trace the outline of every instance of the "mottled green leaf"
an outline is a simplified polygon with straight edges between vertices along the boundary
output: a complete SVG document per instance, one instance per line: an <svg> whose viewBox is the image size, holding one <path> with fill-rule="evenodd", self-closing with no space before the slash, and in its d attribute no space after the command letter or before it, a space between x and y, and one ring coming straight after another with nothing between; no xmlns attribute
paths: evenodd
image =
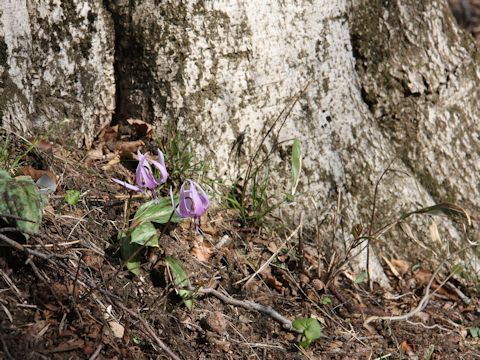
<svg viewBox="0 0 480 360"><path fill-rule="evenodd" d="M301 144L299 140L298 139L294 139L292 147L291 169L292 185L291 195L294 195L299 182L302 164Z"/></svg>
<svg viewBox="0 0 480 360"><path fill-rule="evenodd" d="M131 239L128 233L124 231L120 231L117 237L120 243L120 253L123 260L126 261L126 265L127 269L137 276L141 273L139 257L137 252L140 247L140 245L133 243L131 243Z"/></svg>
<svg viewBox="0 0 480 360"><path fill-rule="evenodd" d="M312 342L321 337L321 327L317 319L313 318L300 318L295 320L292 324L293 328L294 328L303 332L302 336L300 340L299 344L302 348L306 349Z"/></svg>
<svg viewBox="0 0 480 360"><path fill-rule="evenodd" d="M154 247L158 247L158 235L156 230L154 226L151 222L144 222L137 226L131 233L130 238L130 242L143 246Z"/></svg>
<svg viewBox="0 0 480 360"><path fill-rule="evenodd" d="M12 178L6 171L0 170L0 219L2 214L19 217L26 220L17 220L10 218L4 217L5 222L17 227L21 231L28 233L38 233L42 217L42 212L46 202L45 198L41 195L36 185L30 177L23 176Z"/></svg>
<svg viewBox="0 0 480 360"><path fill-rule="evenodd" d="M172 257L167 257L166 262L169 267L170 271L172 275L175 286L177 288L177 292L184 300L185 305L190 311L193 307L193 294L190 290L186 289L189 285L188 275L184 269L180 261Z"/></svg>
<svg viewBox="0 0 480 360"><path fill-rule="evenodd" d="M153 200L150 201L142 205L137 211L135 215L131 226L134 227L140 224L148 221L156 223L164 224L168 222L180 222L182 219L175 213L172 215L173 210L170 198L160 198L157 203Z"/></svg>
<svg viewBox="0 0 480 360"><path fill-rule="evenodd" d="M127 261L126 265L127 269L135 275L138 276L142 273L141 272L140 262L135 260L129 260L131 261Z"/></svg>

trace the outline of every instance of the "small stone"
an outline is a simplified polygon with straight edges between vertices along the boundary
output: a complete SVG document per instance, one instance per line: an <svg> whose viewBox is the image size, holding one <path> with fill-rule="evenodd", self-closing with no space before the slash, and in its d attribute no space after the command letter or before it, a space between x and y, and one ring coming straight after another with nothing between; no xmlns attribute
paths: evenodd
<svg viewBox="0 0 480 360"><path fill-rule="evenodd" d="M226 320L224 316L221 312L217 311L214 312L209 314L206 319L206 323L210 330L218 334L219 334L223 335L226 331L226 327L227 325Z"/></svg>

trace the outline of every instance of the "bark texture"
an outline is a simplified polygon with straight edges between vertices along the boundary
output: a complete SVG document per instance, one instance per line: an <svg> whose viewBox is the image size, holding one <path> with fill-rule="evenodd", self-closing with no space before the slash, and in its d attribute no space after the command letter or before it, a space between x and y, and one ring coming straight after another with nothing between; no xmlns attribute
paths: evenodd
<svg viewBox="0 0 480 360"><path fill-rule="evenodd" d="M277 1L189 1L123 0L98 2L82 0L25 2L12 0L1 2L0 64L3 70L2 92L6 95L0 104L4 123L26 128L31 125L56 124L67 115L85 132L87 146L101 125L108 121L116 96L115 122L133 117L152 122L160 135L167 136L176 130L193 143L198 154L222 180L233 180L242 176L262 137L278 116L284 112L260 150L263 154L274 151L269 163L272 181L278 192L288 185L290 140L298 136L304 148L304 174L300 183L298 201L289 211L290 218L303 211L310 222L336 202L339 193L343 194L344 225L347 230L355 223L368 224L375 183L390 161L396 157L395 168L401 172L386 177L379 189L378 208L381 219L389 219L406 210L443 201L454 201L476 210L480 202L478 178L479 162L478 55L473 39L456 28L446 0L349 1L345 0ZM461 237L454 225L445 222L450 237L457 240ZM395 250L405 245L397 237L388 242ZM383 281L380 270L376 279ZM347 231L340 238L350 238Z"/></svg>
<svg viewBox="0 0 480 360"><path fill-rule="evenodd" d="M0 70L2 82L0 89L0 109L1 121L4 126L20 130L25 133L38 128L49 131L51 135L61 141L67 138L77 143L85 143L89 147L96 131L110 121L115 107L115 84L113 67L114 33L110 15L99 1L55 0L1 0L0 5Z"/></svg>

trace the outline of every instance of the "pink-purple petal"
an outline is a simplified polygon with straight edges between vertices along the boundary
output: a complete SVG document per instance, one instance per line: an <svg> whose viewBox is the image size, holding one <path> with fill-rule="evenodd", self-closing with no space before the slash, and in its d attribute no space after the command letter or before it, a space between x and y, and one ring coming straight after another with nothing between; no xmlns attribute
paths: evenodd
<svg viewBox="0 0 480 360"><path fill-rule="evenodd" d="M128 189L133 190L138 192L142 192L142 189L139 187L120 180L115 178L112 178L112 181L116 182L118 184L127 188Z"/></svg>
<svg viewBox="0 0 480 360"><path fill-rule="evenodd" d="M198 220L206 211L208 209L209 203L208 197L204 190L196 183L190 180L186 180L182 185L180 189L179 198L178 214L182 217L192 217Z"/></svg>
<svg viewBox="0 0 480 360"><path fill-rule="evenodd" d="M162 184L166 182L168 175L167 171L164 165L163 167L162 164L156 161L152 160L150 160L150 162L154 167L158 169L161 175L160 179L155 178L157 179L155 180L161 184Z"/></svg>

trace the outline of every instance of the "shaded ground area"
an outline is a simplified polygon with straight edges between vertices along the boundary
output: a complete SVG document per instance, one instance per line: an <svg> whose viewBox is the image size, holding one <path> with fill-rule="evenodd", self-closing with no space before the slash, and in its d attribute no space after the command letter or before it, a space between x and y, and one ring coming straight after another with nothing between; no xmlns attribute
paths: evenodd
<svg viewBox="0 0 480 360"><path fill-rule="evenodd" d="M204 237L197 235L190 221L157 227L160 234L159 248L142 251L142 274L137 277L122 269L117 233L145 200L142 196L132 196L111 181L111 176L132 178L132 172L108 154L128 153L142 144L116 143L123 148L116 151L104 143L88 154L57 145L41 143L22 160L36 169L49 169L58 176L57 190L49 199L40 234L27 239L17 234L9 234L15 241L48 256L47 260L31 256L0 243L0 359L169 359L168 349L183 359L480 359L480 340L472 332L480 323L479 298L475 285L451 279L439 289L439 283L428 286L433 270L426 264L415 266L393 256L383 262L393 289L371 288L346 266L332 277L332 258L326 242L314 236L286 230L278 233L259 228L241 226L236 212L216 204L203 220ZM284 329L271 315L232 304L200 289L213 289L230 299L247 300L270 307L288 320L313 316L322 324L322 337L305 350L297 346L298 334ZM193 310L188 310L178 295L164 260L168 255L180 260L189 275L195 297ZM366 318L406 314L416 308L424 298L427 289L437 292L423 309L407 319L395 321L377 320L365 324ZM11 146L11 158L24 154L29 145L14 136ZM83 195L75 206L66 203L64 196L67 189L77 189ZM147 142L145 149L154 150L154 145Z"/></svg>

